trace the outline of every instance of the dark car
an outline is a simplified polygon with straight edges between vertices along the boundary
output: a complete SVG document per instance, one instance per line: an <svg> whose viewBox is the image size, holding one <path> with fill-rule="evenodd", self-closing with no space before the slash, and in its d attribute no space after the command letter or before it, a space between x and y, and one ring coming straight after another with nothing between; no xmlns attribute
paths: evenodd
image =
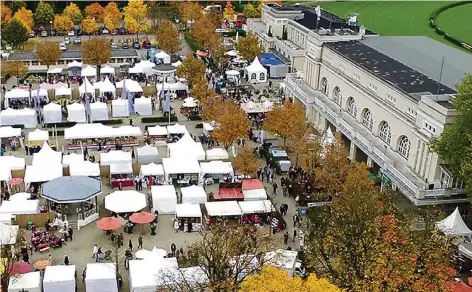
<svg viewBox="0 0 472 292"><path fill-rule="evenodd" d="M117 35L118 34L118 30L117 29L113 29L110 33L112 35Z"/></svg>
<svg viewBox="0 0 472 292"><path fill-rule="evenodd" d="M82 30L78 29L76 32L77 37L78 36L82 36L83 34Z"/></svg>
<svg viewBox="0 0 472 292"><path fill-rule="evenodd" d="M126 29L122 28L119 30L119 35L126 35Z"/></svg>
<svg viewBox="0 0 472 292"><path fill-rule="evenodd" d="M124 49L128 49L129 47L128 42L127 44L126 42L122 44L122 48Z"/></svg>
<svg viewBox="0 0 472 292"><path fill-rule="evenodd" d="M136 49L140 49L141 47L139 43L140 42L134 42L133 44L133 48Z"/></svg>
<svg viewBox="0 0 472 292"><path fill-rule="evenodd" d="M50 35L52 36L56 36L57 34L56 30L54 29L50 31Z"/></svg>
<svg viewBox="0 0 472 292"><path fill-rule="evenodd" d="M147 49L149 49L151 47L151 43L148 41L143 41L142 46L142 48Z"/></svg>
<svg viewBox="0 0 472 292"><path fill-rule="evenodd" d="M60 36L64 36L64 31L58 31L57 35Z"/></svg>

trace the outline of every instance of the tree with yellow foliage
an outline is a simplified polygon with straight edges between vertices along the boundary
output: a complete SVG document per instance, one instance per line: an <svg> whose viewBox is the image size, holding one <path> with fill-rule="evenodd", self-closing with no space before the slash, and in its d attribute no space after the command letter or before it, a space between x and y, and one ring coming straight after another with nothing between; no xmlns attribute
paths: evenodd
<svg viewBox="0 0 472 292"><path fill-rule="evenodd" d="M147 5L141 0L128 1L128 5L124 9L124 21L127 29L133 31L139 36L139 32L144 32L149 30L150 26L150 21L146 18L147 14Z"/></svg>
<svg viewBox="0 0 472 292"><path fill-rule="evenodd" d="M246 147L242 147L238 149L236 157L235 157L233 165L236 172L240 174L254 178L257 176L257 171L260 165L260 161L256 157L254 151L250 148Z"/></svg>
<svg viewBox="0 0 472 292"><path fill-rule="evenodd" d="M12 17L12 10L2 2L3 3L0 3L1 22L2 25L4 25L9 22Z"/></svg>
<svg viewBox="0 0 472 292"><path fill-rule="evenodd" d="M216 38L215 36L216 32L215 31L216 27L209 17L202 17L195 22L192 26L190 32L191 35L194 39L199 47L205 50L210 49L215 42Z"/></svg>
<svg viewBox="0 0 472 292"><path fill-rule="evenodd" d="M99 28L98 24L97 23L93 18L89 17L88 17L84 19L81 24L82 30L85 34L89 35L89 40L91 36L91 35L95 33Z"/></svg>
<svg viewBox="0 0 472 292"><path fill-rule="evenodd" d="M290 277L287 271L279 269L271 264L263 267L262 272L256 275L248 276L241 286L240 292L257 292L261 291L274 292L285 292L289 291L300 292L342 292L339 288L334 285L329 283L326 279L319 279L313 274L305 281L298 277Z"/></svg>
<svg viewBox="0 0 472 292"><path fill-rule="evenodd" d="M220 111L214 120L219 124L212 133L212 138L219 142L226 150L230 148L239 138L247 138L249 129L251 124L246 113L231 99L223 99L221 102L221 109Z"/></svg>
<svg viewBox="0 0 472 292"><path fill-rule="evenodd" d="M2 73L9 74L9 75L17 77L17 85L19 84L19 80L27 75L29 70L27 65L24 62L20 61L8 61L6 62L2 62Z"/></svg>
<svg viewBox="0 0 472 292"><path fill-rule="evenodd" d="M267 113L266 118L264 122L264 129L270 132L279 136L284 140L283 145L285 146L288 139L292 137L300 137L300 129L305 129L305 111L302 105L286 101L282 106L277 106Z"/></svg>
<svg viewBox="0 0 472 292"><path fill-rule="evenodd" d="M188 84L191 89L195 83L200 79L205 76L205 72L206 68L204 62L200 59L195 57L190 52L182 62L182 64L177 68L176 72L179 77L187 79Z"/></svg>
<svg viewBox="0 0 472 292"><path fill-rule="evenodd" d="M231 2L232 1L227 1L225 6L223 14L225 19L229 21L234 21L235 15L234 7Z"/></svg>
<svg viewBox="0 0 472 292"><path fill-rule="evenodd" d="M95 21L102 21L104 16L104 7L99 4L98 2L95 2L85 7L85 13L87 17L95 19Z"/></svg>
<svg viewBox="0 0 472 292"><path fill-rule="evenodd" d="M111 50L109 42L106 38L94 38L82 43L82 58L84 63L94 65L97 67L97 77L100 73L101 66L108 63L111 57Z"/></svg>
<svg viewBox="0 0 472 292"><path fill-rule="evenodd" d="M157 31L156 40L158 41L159 47L166 52L172 55L176 54L181 50L182 46L180 39L179 33L173 23L167 20L160 24Z"/></svg>
<svg viewBox="0 0 472 292"><path fill-rule="evenodd" d="M186 2L180 2L179 9L180 19L182 23L186 26L189 21L191 22L195 22L202 18L204 16L202 10L203 12L203 10L202 6L197 2L190 1Z"/></svg>
<svg viewBox="0 0 472 292"><path fill-rule="evenodd" d="M255 58L263 53L263 49L261 47L257 36L251 32L250 32L245 36L247 37L240 37L237 46L237 50L238 50L242 58L249 62L252 62Z"/></svg>
<svg viewBox="0 0 472 292"><path fill-rule="evenodd" d="M72 22L76 25L80 24L83 18L82 12L78 6L75 3L71 2L68 6L67 5L63 11L63 14L68 17L69 17Z"/></svg>
<svg viewBox="0 0 472 292"><path fill-rule="evenodd" d="M39 42L37 48L36 52L36 56L41 65L47 65L48 69L50 65L54 65L59 61L61 54L59 47L56 42L46 41L41 41L43 42Z"/></svg>
<svg viewBox="0 0 472 292"><path fill-rule="evenodd" d="M270 4L274 3L279 5L280 6L284 5L283 4L281 0L274 0L276 1L270 0L259 0L258 10L259 14L262 12L262 6L265 4Z"/></svg>
<svg viewBox="0 0 472 292"><path fill-rule="evenodd" d="M65 33L69 32L74 26L74 24L70 17L63 14L59 14L54 16L54 27L59 31Z"/></svg>
<svg viewBox="0 0 472 292"><path fill-rule="evenodd" d="M203 76L197 79L193 84L190 90L190 95L196 99L202 104L203 110L203 115L204 119L209 120L213 120L215 115L212 114L217 110L215 107L208 107L208 101L212 100L216 97L216 93L214 89L209 87L205 77ZM207 111L207 109L211 109L213 111Z"/></svg>
<svg viewBox="0 0 472 292"><path fill-rule="evenodd" d="M13 18L18 20L19 21L26 27L28 31L31 31L33 27L34 23L33 18L33 13L31 10L24 8L26 7L21 7L18 11L17 10L13 16Z"/></svg>
<svg viewBox="0 0 472 292"><path fill-rule="evenodd" d="M256 18L260 17L260 13L259 12L256 8L252 3L248 3L244 6L243 13L246 18Z"/></svg>
<svg viewBox="0 0 472 292"><path fill-rule="evenodd" d="M121 26L123 16L115 2L109 2L105 7L103 12L104 18L104 23L106 27L110 30L112 30L120 28Z"/></svg>

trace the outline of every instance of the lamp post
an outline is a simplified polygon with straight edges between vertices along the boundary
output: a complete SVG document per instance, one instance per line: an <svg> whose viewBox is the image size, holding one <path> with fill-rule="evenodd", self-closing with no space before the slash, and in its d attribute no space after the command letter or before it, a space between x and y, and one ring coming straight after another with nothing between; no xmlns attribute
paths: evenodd
<svg viewBox="0 0 472 292"><path fill-rule="evenodd" d="M53 21L52 20L48 23L50 23L50 35L52 36L53 25Z"/></svg>

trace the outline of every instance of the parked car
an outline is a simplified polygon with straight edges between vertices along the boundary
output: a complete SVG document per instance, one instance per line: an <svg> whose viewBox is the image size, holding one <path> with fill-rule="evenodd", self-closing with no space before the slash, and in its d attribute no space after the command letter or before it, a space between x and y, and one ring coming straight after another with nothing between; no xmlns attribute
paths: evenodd
<svg viewBox="0 0 472 292"><path fill-rule="evenodd" d="M147 49L149 49L151 47L151 43L148 41L143 41L142 46L142 48Z"/></svg>
<svg viewBox="0 0 472 292"><path fill-rule="evenodd" d="M134 42L133 44L133 48L136 49L140 49L141 47L139 43L140 42Z"/></svg>
<svg viewBox="0 0 472 292"><path fill-rule="evenodd" d="M127 33L129 35L133 35L137 33L131 30L128 30Z"/></svg>
<svg viewBox="0 0 472 292"><path fill-rule="evenodd" d="M117 29L113 29L110 33L112 35L117 35L118 34L118 30Z"/></svg>
<svg viewBox="0 0 472 292"><path fill-rule="evenodd" d="M119 35L126 35L126 29L125 28L121 28L119 31Z"/></svg>
<svg viewBox="0 0 472 292"><path fill-rule="evenodd" d="M129 48L129 44L125 42L125 43L122 44L122 48L124 49L128 49Z"/></svg>
<svg viewBox="0 0 472 292"><path fill-rule="evenodd" d="M107 28L103 28L102 30L102 34L109 34L109 30Z"/></svg>
<svg viewBox="0 0 472 292"><path fill-rule="evenodd" d="M34 31L32 31L29 33L29 37L31 38L34 38L36 34Z"/></svg>
<svg viewBox="0 0 472 292"><path fill-rule="evenodd" d="M48 32L46 30L42 30L44 31L41 31L41 37L47 37L48 36Z"/></svg>
<svg viewBox="0 0 472 292"><path fill-rule="evenodd" d="M75 32L73 30L67 33L69 34L66 35L71 36L75 36Z"/></svg>
<svg viewBox="0 0 472 292"><path fill-rule="evenodd" d="M82 30L78 29L77 31L76 29L76 35L78 36L82 36L83 34Z"/></svg>
<svg viewBox="0 0 472 292"><path fill-rule="evenodd" d="M77 44L81 44L81 38L77 37L74 39L74 43Z"/></svg>
<svg viewBox="0 0 472 292"><path fill-rule="evenodd" d="M64 39L64 43L67 45L69 45L71 42L69 37L65 37Z"/></svg>
<svg viewBox="0 0 472 292"><path fill-rule="evenodd" d="M57 35L60 36L64 36L64 31L58 31Z"/></svg>
<svg viewBox="0 0 472 292"><path fill-rule="evenodd" d="M61 51L66 51L67 50L67 46L63 43L61 43L60 42L59 47Z"/></svg>

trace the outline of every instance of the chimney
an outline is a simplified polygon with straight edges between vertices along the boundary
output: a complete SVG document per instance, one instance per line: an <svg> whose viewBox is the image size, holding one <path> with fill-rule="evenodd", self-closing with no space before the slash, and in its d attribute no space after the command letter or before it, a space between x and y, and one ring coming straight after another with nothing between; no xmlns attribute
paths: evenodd
<svg viewBox="0 0 472 292"><path fill-rule="evenodd" d="M362 37L366 36L365 35L365 30L366 32L365 27L361 26L359 29L359 35Z"/></svg>

